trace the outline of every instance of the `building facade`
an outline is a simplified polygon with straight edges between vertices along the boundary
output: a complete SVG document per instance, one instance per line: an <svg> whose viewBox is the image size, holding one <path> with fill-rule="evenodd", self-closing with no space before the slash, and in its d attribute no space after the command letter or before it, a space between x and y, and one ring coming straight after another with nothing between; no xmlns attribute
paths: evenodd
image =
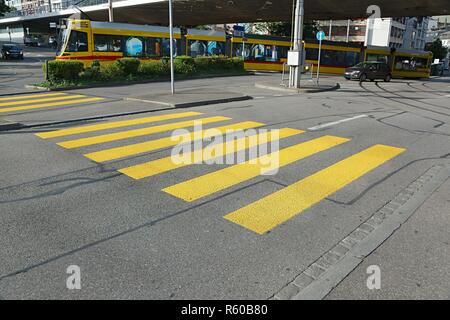
<svg viewBox="0 0 450 320"><path fill-rule="evenodd" d="M400 18L380 18L361 20L340 20L318 21L320 28L325 32L327 39L334 41L357 42L364 42L365 45L374 46L381 46L395 48L401 48L421 50L425 48L429 19L425 17L424 18L410 17L404 17Z"/></svg>

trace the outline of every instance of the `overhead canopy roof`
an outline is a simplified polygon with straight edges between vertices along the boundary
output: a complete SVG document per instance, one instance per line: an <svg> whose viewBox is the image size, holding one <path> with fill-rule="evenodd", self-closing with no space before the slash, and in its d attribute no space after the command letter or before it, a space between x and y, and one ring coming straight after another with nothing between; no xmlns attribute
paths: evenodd
<svg viewBox="0 0 450 320"><path fill-rule="evenodd" d="M174 0L174 17L176 25L192 25L239 22L274 21L290 21L292 17L292 8L293 0ZM305 14L307 19L354 19L367 17L367 8L372 5L380 6L380 17L426 16L450 14L450 0L305 0ZM167 0L127 0L114 2L114 21L121 22L156 24L167 24ZM0 20L0 23L30 21L38 19L45 22L54 21L61 17L66 17L78 11L74 9L69 9L58 12L54 12L34 17L28 16ZM89 7L80 7L94 20L108 20L107 3Z"/></svg>

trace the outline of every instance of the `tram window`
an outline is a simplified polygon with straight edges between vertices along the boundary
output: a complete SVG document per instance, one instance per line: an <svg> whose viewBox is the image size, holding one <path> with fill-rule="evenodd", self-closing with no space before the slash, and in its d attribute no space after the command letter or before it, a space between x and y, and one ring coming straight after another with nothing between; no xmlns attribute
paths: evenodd
<svg viewBox="0 0 450 320"><path fill-rule="evenodd" d="M249 51L250 58L252 58L256 60L265 60L265 49L264 45L258 44L252 46L250 52Z"/></svg>
<svg viewBox="0 0 450 320"><path fill-rule="evenodd" d="M148 57L161 57L162 55L162 50L161 45L162 39L160 38L146 38L145 44L145 55Z"/></svg>
<svg viewBox="0 0 450 320"><path fill-rule="evenodd" d="M288 53L288 52L290 49L290 47L283 46L279 46L277 47L278 49L278 58L281 59L287 59Z"/></svg>
<svg viewBox="0 0 450 320"><path fill-rule="evenodd" d="M350 52L346 52L346 56L345 67L350 67L356 65L359 61L359 52L352 52L348 51Z"/></svg>
<svg viewBox="0 0 450 320"><path fill-rule="evenodd" d="M104 35L94 35L94 51L100 52L104 52L108 51L108 36Z"/></svg>
<svg viewBox="0 0 450 320"><path fill-rule="evenodd" d="M170 40L165 38L163 38L162 41L162 55L165 57L170 57ZM177 56L177 40L175 39L173 40L174 56Z"/></svg>
<svg viewBox="0 0 450 320"><path fill-rule="evenodd" d="M207 52L208 43L207 41L197 40L190 40L189 42L189 46L190 54L192 57L203 56L205 56Z"/></svg>
<svg viewBox="0 0 450 320"><path fill-rule="evenodd" d="M198 40L191 40L188 42L189 48L189 52L192 57L202 56L225 55L225 43L223 42L214 41Z"/></svg>
<svg viewBox="0 0 450 320"><path fill-rule="evenodd" d="M118 52L122 51L122 39L120 36L100 35L95 35L94 33L94 51L99 52Z"/></svg>
<svg viewBox="0 0 450 320"><path fill-rule="evenodd" d="M317 61L318 59L318 52L319 50L315 48L306 48L306 55L305 59L308 60L313 60Z"/></svg>
<svg viewBox="0 0 450 320"><path fill-rule="evenodd" d="M225 53L225 43L221 42L213 41L209 41L208 43L207 52L209 56L212 55L224 55Z"/></svg>
<svg viewBox="0 0 450 320"><path fill-rule="evenodd" d="M122 51L122 37L118 36L114 36L110 37L111 40L109 44L109 51L114 52L118 52Z"/></svg>
<svg viewBox="0 0 450 320"><path fill-rule="evenodd" d="M143 38L141 37L130 36L125 38L124 53L126 56L133 57L142 56L144 47L143 44Z"/></svg>
<svg viewBox="0 0 450 320"><path fill-rule="evenodd" d="M88 48L87 33L83 32L77 31L72 30L70 34L67 50L69 52L84 52L88 51Z"/></svg>
<svg viewBox="0 0 450 320"><path fill-rule="evenodd" d="M427 68L428 66L428 60L424 58L407 57L401 56L397 56L395 60L395 70L412 71L416 71L418 67L419 68Z"/></svg>
<svg viewBox="0 0 450 320"><path fill-rule="evenodd" d="M342 55L342 53L338 51L328 50L322 50L321 55L321 64L331 66L340 66L345 64L345 55Z"/></svg>
<svg viewBox="0 0 450 320"><path fill-rule="evenodd" d="M379 54L368 54L366 60L369 61L381 62L388 63L388 57L387 55Z"/></svg>

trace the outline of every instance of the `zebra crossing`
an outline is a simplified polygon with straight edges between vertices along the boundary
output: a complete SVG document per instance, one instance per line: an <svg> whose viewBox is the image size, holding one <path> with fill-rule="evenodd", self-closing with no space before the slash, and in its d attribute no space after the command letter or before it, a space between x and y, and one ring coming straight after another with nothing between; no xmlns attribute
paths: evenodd
<svg viewBox="0 0 450 320"><path fill-rule="evenodd" d="M191 141L206 139L218 133L223 135L230 130L245 130L265 127L267 124L251 121L236 121L229 117L221 116L209 116L199 112L188 111L153 116L74 127L34 134L40 138L46 140L58 139L54 143L65 149L81 150L83 156L95 162L104 164L119 159L117 171L134 180L150 181L158 175L194 165L206 165L205 161L219 158L242 151L247 151L264 143L290 138L290 142L300 136L307 137L308 132L291 128L280 128L277 136L269 136L268 140L259 139L262 134L255 131L254 136L245 136L234 140L217 143L217 152L205 156L205 148L196 149L184 155L193 161L180 163L174 162L171 156L164 156L155 160L145 159L146 153L175 147L179 142L179 138L184 137ZM233 212L224 213L224 219L251 231L262 235L284 223L338 191L406 151L404 148L377 144L356 153L334 164L243 207ZM162 188L161 192L188 203L202 200L266 174L261 160L257 158L222 167L212 172ZM279 160L277 169L281 171L285 167L325 151L341 147L349 143L352 139L328 135L318 137L270 152L269 156L276 156ZM139 163L129 166L121 165L121 161L140 154ZM214 126L207 129L195 130L195 126L200 120L203 125ZM175 135L171 134L178 129L185 129L187 133ZM137 137L146 141L136 143L131 140ZM109 147L110 142L119 143L119 146ZM155 134L163 135L162 139L151 136ZM82 152L88 146L90 152Z"/></svg>
<svg viewBox="0 0 450 320"><path fill-rule="evenodd" d="M55 107L69 106L104 100L104 98L98 97L91 97L80 94L69 94L62 92L57 92L54 93L24 94L0 97L0 114L15 112L45 109Z"/></svg>

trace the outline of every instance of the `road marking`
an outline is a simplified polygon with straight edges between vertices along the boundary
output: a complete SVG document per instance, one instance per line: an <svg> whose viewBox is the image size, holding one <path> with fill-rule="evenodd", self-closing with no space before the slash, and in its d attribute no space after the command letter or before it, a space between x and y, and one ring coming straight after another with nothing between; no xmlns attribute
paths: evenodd
<svg viewBox="0 0 450 320"><path fill-rule="evenodd" d="M127 157L143 153L178 145L180 140L185 141L187 140L194 141L196 137L201 137L200 140L214 136L219 130L222 135L229 130L242 130L264 126L264 123L252 122L243 122L239 123L213 128L211 128L212 132L208 129L195 132L191 132L188 136L184 135L180 135L153 140L144 142L100 151L86 154L84 156L96 162L104 162Z"/></svg>
<svg viewBox="0 0 450 320"><path fill-rule="evenodd" d="M128 138L150 135L155 133L159 133L187 127L192 127L198 122L205 124L229 120L231 120L231 118L219 116L214 116L216 117L203 118L174 123L155 126L144 128L125 131L121 132L102 135L92 137L66 141L57 143L60 146L69 149L93 145L108 142L127 139Z"/></svg>
<svg viewBox="0 0 450 320"><path fill-rule="evenodd" d="M343 160L310 176L259 200L249 205L227 215L224 218L245 228L259 234L263 234L269 231L290 219L361 177L386 162L403 153L405 149L382 145L376 145L361 152Z"/></svg>
<svg viewBox="0 0 450 320"><path fill-rule="evenodd" d="M34 109L43 108L73 104L77 104L96 101L105 100L102 98L86 98L82 99L79 99L67 101L53 102L54 103L39 104L24 106L8 108L4 108L0 109L0 113L4 113L8 112L17 111L29 110Z"/></svg>
<svg viewBox="0 0 450 320"><path fill-rule="evenodd" d="M73 99L84 98L87 96L83 95L66 95L62 96L54 97L38 99L26 100L17 101L0 103L0 107L8 107L16 105L20 105L45 102L53 101L66 100Z"/></svg>
<svg viewBox="0 0 450 320"><path fill-rule="evenodd" d="M66 95L66 93L48 93L44 94L40 94L22 95L17 95L5 97L1 97L0 100L1 101L7 101L24 99L28 99L40 97L44 97L59 96Z"/></svg>
<svg viewBox="0 0 450 320"><path fill-rule="evenodd" d="M346 122L362 118L368 117L368 115L360 115L353 117L344 119L337 121L323 124L309 128L307 129L310 131L314 131L319 130L324 128L329 127Z"/></svg>
<svg viewBox="0 0 450 320"><path fill-rule="evenodd" d="M197 150L186 155L186 158L192 159L192 163L184 163L176 164L170 156L165 158L160 159L141 164L118 170L120 172L132 178L137 180L152 176L190 165L222 157L230 154L249 149L258 145L271 142L273 138L271 134L267 135L263 133L250 137L241 138L234 141L230 141L217 145L219 152L213 155L205 153L205 149ZM285 138L302 133L305 131L287 128L284 128L279 130L279 139Z"/></svg>
<svg viewBox="0 0 450 320"><path fill-rule="evenodd" d="M249 161L207 174L163 189L163 191L188 202L191 202L215 193L256 177L264 173L265 168L262 161L255 163ZM270 154L270 156L279 156L279 168L286 166L290 164L341 144L349 141L349 139L331 136L326 136L295 145ZM257 160L263 160L262 157Z"/></svg>
<svg viewBox="0 0 450 320"><path fill-rule="evenodd" d="M168 114L156 116L127 120L115 122L111 122L94 125L85 126L46 132L35 134L41 138L46 139L71 135L92 132L97 131L128 126L137 125L161 121L181 118L202 115L202 113L198 112L183 112L185 113Z"/></svg>

